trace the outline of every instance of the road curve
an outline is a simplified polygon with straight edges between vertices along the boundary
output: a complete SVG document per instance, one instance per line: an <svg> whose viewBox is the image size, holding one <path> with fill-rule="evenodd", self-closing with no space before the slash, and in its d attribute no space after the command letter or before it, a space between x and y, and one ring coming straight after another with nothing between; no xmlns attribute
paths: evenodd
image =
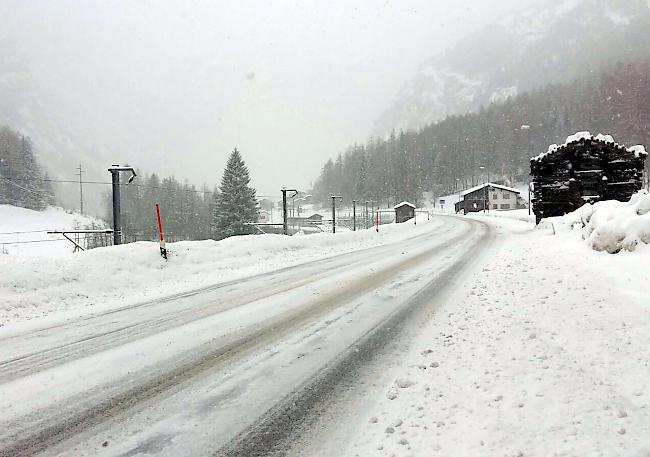
<svg viewBox="0 0 650 457"><path fill-rule="evenodd" d="M435 297L471 260L476 251L489 237L487 228L478 222L444 217L425 234L388 245L350 253L111 312L13 336L0 341L0 456L42 455L136 455L149 453L163 455L270 455L286 448L285 439L305 426L317 403L326 402L333 388L380 348L396 337L398 329Z"/></svg>

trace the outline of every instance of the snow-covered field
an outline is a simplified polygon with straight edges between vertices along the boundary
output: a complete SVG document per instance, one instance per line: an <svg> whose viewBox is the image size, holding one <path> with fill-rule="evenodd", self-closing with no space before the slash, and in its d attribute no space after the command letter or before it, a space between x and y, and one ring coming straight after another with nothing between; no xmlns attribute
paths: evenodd
<svg viewBox="0 0 650 457"><path fill-rule="evenodd" d="M635 252L622 252L615 255L595 251L581 239L581 230L554 233L548 229L536 230L527 222L476 215L496 226L501 237L484 266L439 309L405 360L392 370L382 398L374 403L349 442L345 455L418 456L422 455L511 456L582 455L650 456L650 268L650 246L639 245Z"/></svg>
<svg viewBox="0 0 650 457"><path fill-rule="evenodd" d="M372 229L354 232L287 237L280 235L265 235L231 238L216 242L210 240L167 244L170 257L166 263L160 256L157 243L141 242L60 256L0 256L0 297L0 325L48 315L56 312L58 317L88 313L136 303L212 285L218 283L334 255L393 242L426 232L439 222L422 220L417 226L410 224L380 226L379 234Z"/></svg>
<svg viewBox="0 0 650 457"><path fill-rule="evenodd" d="M96 219L76 213L70 213L58 207L50 207L43 211L36 211L9 205L0 205L0 259L3 255L56 256L72 253L74 246L67 240L60 235L48 235L47 231L70 229L82 229L93 222L102 224Z"/></svg>

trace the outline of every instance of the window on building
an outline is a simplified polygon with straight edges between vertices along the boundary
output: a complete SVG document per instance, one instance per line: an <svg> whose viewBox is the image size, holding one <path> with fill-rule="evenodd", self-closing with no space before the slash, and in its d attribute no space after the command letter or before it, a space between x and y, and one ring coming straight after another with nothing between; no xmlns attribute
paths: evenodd
<svg viewBox="0 0 650 457"><path fill-rule="evenodd" d="M498 209L498 204L493 204L493 209Z"/></svg>
<svg viewBox="0 0 650 457"><path fill-rule="evenodd" d="M494 199L498 199L498 194L496 193L494 193L492 197Z"/></svg>
<svg viewBox="0 0 650 457"><path fill-rule="evenodd" d="M510 199L510 193L504 192L503 197L503 199Z"/></svg>
<svg viewBox="0 0 650 457"><path fill-rule="evenodd" d="M510 204L501 204L501 209L510 209Z"/></svg>

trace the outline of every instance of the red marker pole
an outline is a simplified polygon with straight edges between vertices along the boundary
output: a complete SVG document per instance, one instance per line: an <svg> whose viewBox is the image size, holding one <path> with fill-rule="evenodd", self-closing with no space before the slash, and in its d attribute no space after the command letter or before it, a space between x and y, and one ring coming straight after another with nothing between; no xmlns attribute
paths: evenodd
<svg viewBox="0 0 650 457"><path fill-rule="evenodd" d="M166 260L167 260L167 254L163 233L161 218L160 213L159 204L156 203L155 206L157 218L158 228L160 239L160 252L162 257Z"/></svg>
<svg viewBox="0 0 650 457"><path fill-rule="evenodd" d="M376 231L379 232L379 207L377 207L376 212Z"/></svg>

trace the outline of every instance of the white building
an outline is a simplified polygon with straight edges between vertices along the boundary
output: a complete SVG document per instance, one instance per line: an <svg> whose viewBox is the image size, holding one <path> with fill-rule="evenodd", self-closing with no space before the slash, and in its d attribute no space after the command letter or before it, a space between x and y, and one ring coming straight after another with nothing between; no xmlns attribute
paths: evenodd
<svg viewBox="0 0 650 457"><path fill-rule="evenodd" d="M456 212L464 212L464 213L481 211L485 209L498 211L507 210L513 210L518 208L518 200L520 197L520 192L516 189L501 185L492 183L485 183L469 189L461 193L461 200L455 204Z"/></svg>

